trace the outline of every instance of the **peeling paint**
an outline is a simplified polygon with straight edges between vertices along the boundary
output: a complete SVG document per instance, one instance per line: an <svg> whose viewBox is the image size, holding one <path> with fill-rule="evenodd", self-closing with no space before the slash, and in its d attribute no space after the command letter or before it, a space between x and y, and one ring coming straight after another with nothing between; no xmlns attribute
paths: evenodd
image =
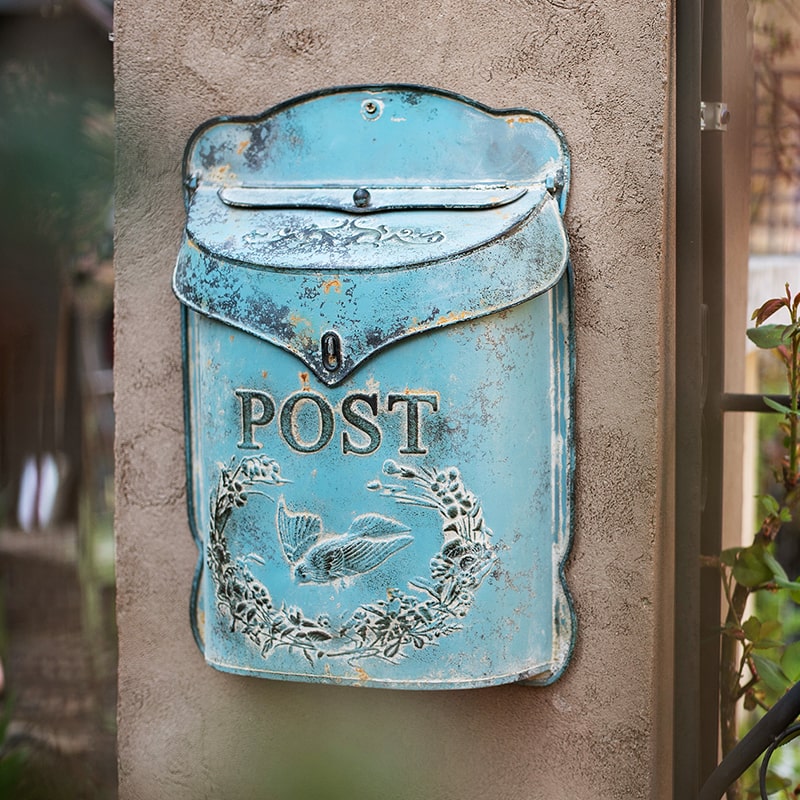
<svg viewBox="0 0 800 800"><path fill-rule="evenodd" d="M464 310L458 312L454 311L445 316L439 317L435 323L437 326L448 325L453 323L471 318L473 315L470 310Z"/></svg>

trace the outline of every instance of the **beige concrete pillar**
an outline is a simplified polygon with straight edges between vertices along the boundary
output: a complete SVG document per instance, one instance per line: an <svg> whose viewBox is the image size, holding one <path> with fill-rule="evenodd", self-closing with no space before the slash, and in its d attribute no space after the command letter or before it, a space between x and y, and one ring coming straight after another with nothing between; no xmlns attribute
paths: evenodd
<svg viewBox="0 0 800 800"><path fill-rule="evenodd" d="M668 3L633 0L507 0L488 4L460 0L367 2L290 0L116 0L116 50L118 103L117 266L117 345L116 349L120 796L124 800L355 798L449 799L668 798L671 767L671 529L671 366L673 270L667 208L671 193L669 107L671 12ZM206 666L191 637L187 607L196 551L189 532L185 504L179 307L169 288L184 219L180 172L183 147L196 126L215 114L253 114L297 94L335 84L412 82L450 89L494 107L523 107L545 111L566 133L573 160L573 184L566 218L574 262L577 341L576 526L569 575L579 621L577 650L564 677L550 688L505 687L447 692L398 692L276 682L222 674Z"/></svg>

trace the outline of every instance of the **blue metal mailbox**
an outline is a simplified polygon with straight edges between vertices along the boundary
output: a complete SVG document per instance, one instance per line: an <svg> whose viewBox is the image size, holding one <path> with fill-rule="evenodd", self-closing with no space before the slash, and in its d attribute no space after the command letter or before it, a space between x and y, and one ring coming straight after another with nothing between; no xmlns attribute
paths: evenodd
<svg viewBox="0 0 800 800"><path fill-rule="evenodd" d="M494 110L451 93L413 86L340 87L291 100L256 117L210 119L188 142L184 166L187 225L174 276L174 290L183 305L188 479L191 523L200 553L191 605L194 632L208 663L223 671L274 678L411 689L476 687L521 680L548 684L563 672L573 647L575 622L563 570L571 539L572 425L572 340L568 244L562 219L569 180L569 159L563 135L539 112Z"/></svg>

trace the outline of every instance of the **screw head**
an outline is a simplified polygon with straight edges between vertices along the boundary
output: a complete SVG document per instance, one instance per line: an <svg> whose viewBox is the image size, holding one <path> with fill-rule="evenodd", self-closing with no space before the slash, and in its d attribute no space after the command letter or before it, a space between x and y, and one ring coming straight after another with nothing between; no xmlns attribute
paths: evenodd
<svg viewBox="0 0 800 800"><path fill-rule="evenodd" d="M383 112L383 102L377 99L369 98L361 101L360 111L363 118L368 121L374 121L380 118Z"/></svg>
<svg viewBox="0 0 800 800"><path fill-rule="evenodd" d="M353 195L353 201L356 206L360 208L365 208L370 204L371 198L370 192L365 187L361 187L356 189Z"/></svg>

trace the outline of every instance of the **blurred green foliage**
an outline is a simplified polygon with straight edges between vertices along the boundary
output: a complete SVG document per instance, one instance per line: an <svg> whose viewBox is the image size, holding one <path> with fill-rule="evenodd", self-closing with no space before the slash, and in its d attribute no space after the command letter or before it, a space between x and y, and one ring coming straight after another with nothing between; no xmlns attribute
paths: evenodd
<svg viewBox="0 0 800 800"><path fill-rule="evenodd" d="M0 233L4 246L27 246L33 239L63 258L96 247L110 231L111 200L113 191L113 113L108 72L109 64L84 45L86 36L101 36L76 20L12 20L0 16L0 162L3 174L0 183Z"/></svg>

